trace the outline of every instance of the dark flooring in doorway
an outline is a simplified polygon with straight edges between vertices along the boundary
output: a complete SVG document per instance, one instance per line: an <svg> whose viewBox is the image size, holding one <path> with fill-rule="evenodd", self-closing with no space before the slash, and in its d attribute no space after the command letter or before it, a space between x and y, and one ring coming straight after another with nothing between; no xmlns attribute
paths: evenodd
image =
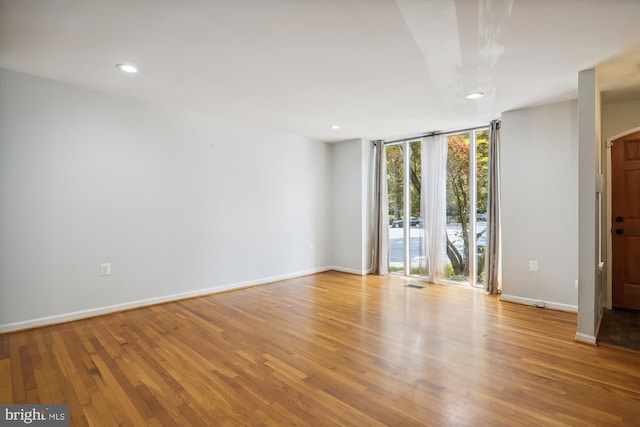
<svg viewBox="0 0 640 427"><path fill-rule="evenodd" d="M603 315L597 339L597 344L602 345L609 346L633 351L640 352L640 312L634 311L612 310L605 309Z"/></svg>

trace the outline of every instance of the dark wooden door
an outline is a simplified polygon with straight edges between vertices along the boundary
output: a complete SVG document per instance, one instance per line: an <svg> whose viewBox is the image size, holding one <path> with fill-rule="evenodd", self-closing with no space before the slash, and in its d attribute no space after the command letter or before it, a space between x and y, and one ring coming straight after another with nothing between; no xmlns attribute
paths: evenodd
<svg viewBox="0 0 640 427"><path fill-rule="evenodd" d="M620 308L640 310L640 131L613 141L612 150L612 233L612 306Z"/></svg>

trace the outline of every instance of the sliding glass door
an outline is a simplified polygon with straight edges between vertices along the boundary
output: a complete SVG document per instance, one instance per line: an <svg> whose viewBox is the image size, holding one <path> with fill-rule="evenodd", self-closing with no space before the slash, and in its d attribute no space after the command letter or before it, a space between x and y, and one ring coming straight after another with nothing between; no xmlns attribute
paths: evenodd
<svg viewBox="0 0 640 427"><path fill-rule="evenodd" d="M409 229L409 274L419 275L420 271L422 252L422 240L424 235L422 224L423 224L421 212L421 188L422 176L421 169L422 165L421 150L421 141L413 141L408 144L409 148L409 189L411 216L408 229Z"/></svg>
<svg viewBox="0 0 640 427"><path fill-rule="evenodd" d="M488 158L488 129L478 129L469 132L447 135L447 251L449 280L456 282L468 283L474 285L483 285L485 278L485 255L486 239Z"/></svg>
<svg viewBox="0 0 640 427"><path fill-rule="evenodd" d="M386 146L389 226L390 271L403 274L419 274L422 232L421 205L421 140Z"/></svg>
<svg viewBox="0 0 640 427"><path fill-rule="evenodd" d="M481 286L485 280L484 266L486 239L488 155L488 129L481 128L468 131L446 135L446 182L441 184L446 188L446 246L444 263L446 267L445 278L449 281ZM422 186L429 171L423 170L422 153L424 140L416 140L387 145L387 177L389 200L389 227L391 272L409 275L426 275L428 271L421 271L420 266L425 266L423 244L428 219L421 213L425 208L422 203Z"/></svg>

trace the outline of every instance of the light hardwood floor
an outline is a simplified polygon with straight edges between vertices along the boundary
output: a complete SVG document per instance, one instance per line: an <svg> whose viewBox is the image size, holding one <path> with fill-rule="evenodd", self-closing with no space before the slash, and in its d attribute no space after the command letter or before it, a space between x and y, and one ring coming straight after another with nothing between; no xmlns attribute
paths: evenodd
<svg viewBox="0 0 640 427"><path fill-rule="evenodd" d="M307 277L0 336L0 403L66 403L70 405L71 425L115 426L171 425L354 425L358 426L453 425L471 426L558 425L640 425L640 354L575 343L576 315L501 302L481 291L459 286L428 285L422 290L402 286L413 281L397 276L358 276L329 272Z"/></svg>

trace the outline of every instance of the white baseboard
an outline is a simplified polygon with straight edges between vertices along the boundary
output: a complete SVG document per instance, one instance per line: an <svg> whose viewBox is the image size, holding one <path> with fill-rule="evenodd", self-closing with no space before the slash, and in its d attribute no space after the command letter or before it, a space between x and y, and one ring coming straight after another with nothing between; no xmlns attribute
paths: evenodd
<svg viewBox="0 0 640 427"><path fill-rule="evenodd" d="M503 301L522 304L527 305L537 306L540 302L544 303L544 308L552 309L553 310L564 311L573 313L577 313L578 309L577 305L571 305L560 303L529 298L527 298L506 294L502 294L499 300Z"/></svg>
<svg viewBox="0 0 640 427"><path fill-rule="evenodd" d="M597 345L596 340L596 338L597 337L577 332L575 336L575 341L592 345Z"/></svg>
<svg viewBox="0 0 640 427"><path fill-rule="evenodd" d="M101 307L33 319L5 324L0 324L0 333L10 332L44 326L72 321L136 308L201 296L259 285L318 273L328 271L334 269L334 267L322 267L313 269L253 280L229 284L186 292L168 295Z"/></svg>
<svg viewBox="0 0 640 427"><path fill-rule="evenodd" d="M360 270L341 267L335 266L333 266L329 269L333 270L346 273L364 276L370 273L371 273L371 269L364 270Z"/></svg>

